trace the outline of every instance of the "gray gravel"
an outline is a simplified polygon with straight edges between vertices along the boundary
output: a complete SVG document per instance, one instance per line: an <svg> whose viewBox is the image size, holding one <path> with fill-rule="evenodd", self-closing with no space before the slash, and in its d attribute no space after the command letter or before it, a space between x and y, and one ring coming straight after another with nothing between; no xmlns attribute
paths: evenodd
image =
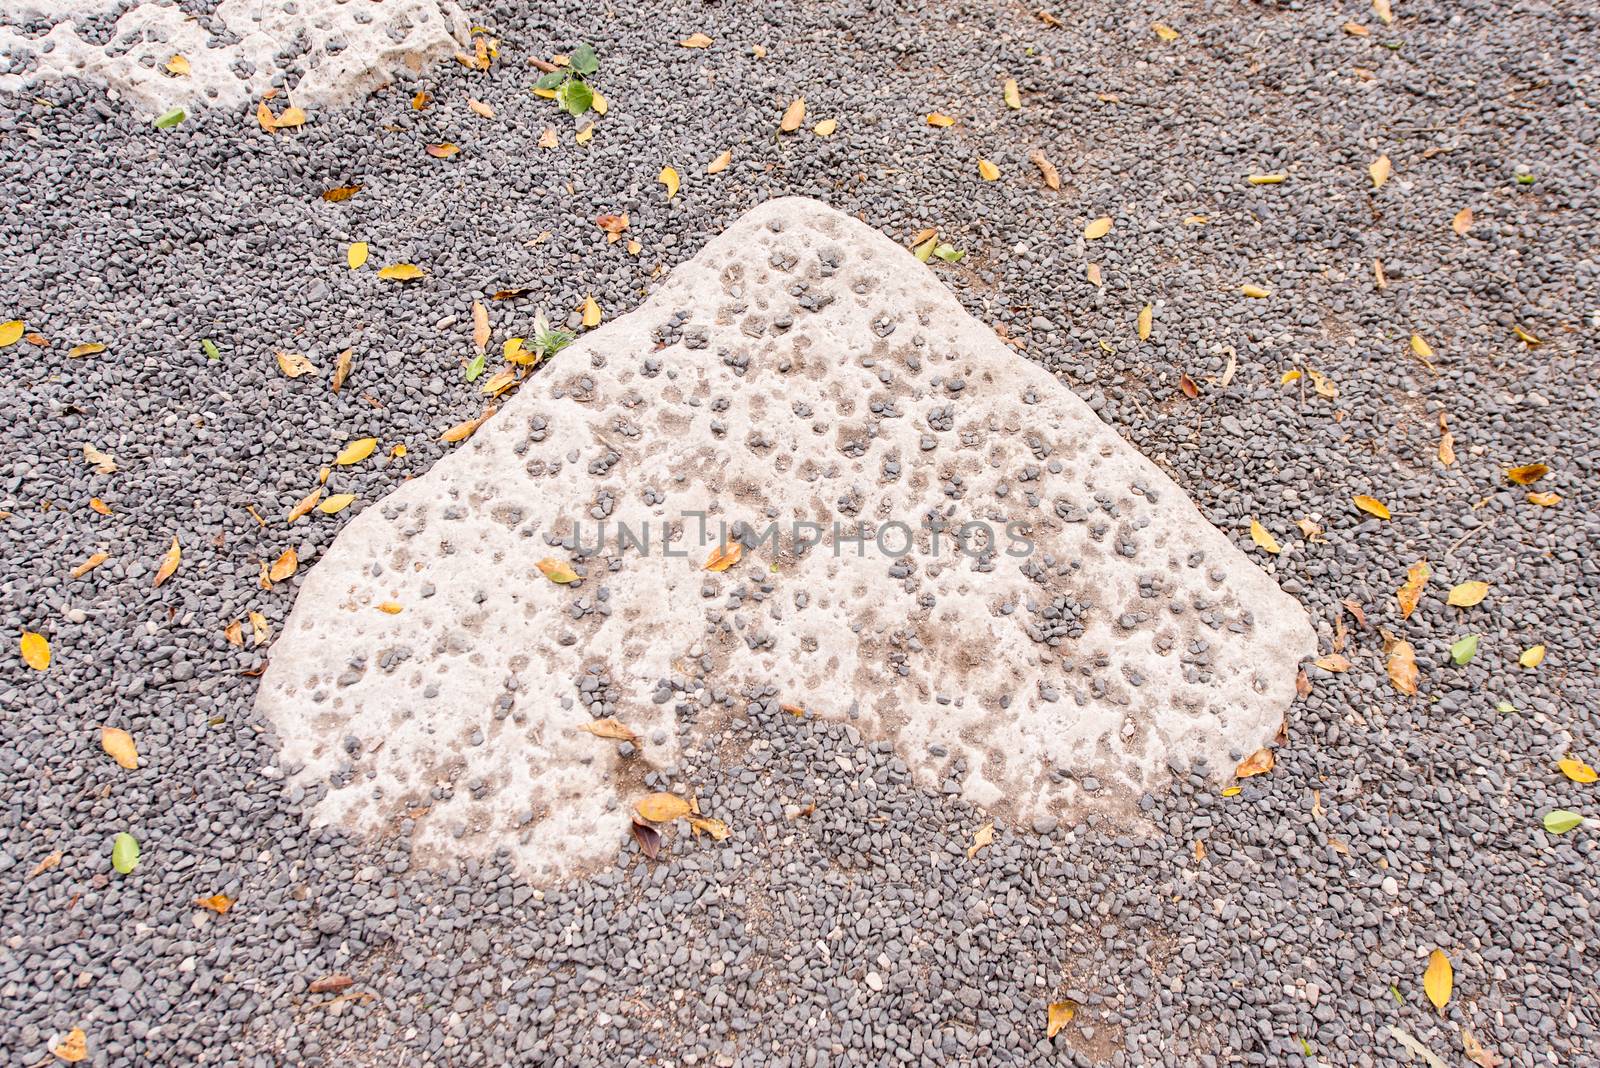
<svg viewBox="0 0 1600 1068"><path fill-rule="evenodd" d="M1460 1065L1464 1028L1513 1066L1593 1064L1599 1048L1597 832L1545 833L1552 807L1600 815L1600 795L1554 770L1569 753L1600 764L1595 496L1598 25L1571 6L1400 3L1391 28L1360 4L1061 8L1061 29L996 4L581 5L493 5L476 13L504 42L494 72L442 69L275 138L244 115L210 113L163 132L80 86L51 86L0 101L0 318L22 318L52 341L4 349L0 625L8 646L0 683L0 1050L9 1064L47 1061L52 1037L83 1026L94 1065L850 1064L1407 1064L1393 1025ZM279 521L340 443L363 434L409 443L407 458L336 476L368 502L441 455L438 431L481 410L463 375L473 298L518 283L531 290L494 314L565 313L591 292L612 316L637 303L656 265L679 263L745 208L780 192L816 195L899 237L933 225L969 256L940 270L973 313L999 325L1184 485L1211 519L1247 547L1252 516L1284 542L1275 573L1318 619L1326 652L1343 617L1350 672L1309 671L1312 693L1292 711L1276 769L1228 799L1188 769L1140 804L1143 820L997 829L994 846L965 855L983 814L911 784L899 759L844 726L801 722L748 694L749 719L685 761L682 778L737 830L726 843L681 839L654 865L625 843L613 868L542 894L497 865L414 870L403 833L377 845L306 830L296 797L262 776L276 741L250 710L262 650L229 646L221 628L253 608L280 626L296 582L261 591L257 567L292 545L312 564L349 513L284 530ZM527 56L596 43L610 112L580 149L570 120L531 95ZM1385 681L1381 639L1339 607L1347 597L1418 650L1421 697L1404 699ZM344 392L279 374L272 353L287 348L326 368L346 346L357 352ZM1426 1003L1420 977L1435 946L1454 961L1456 994L1442 1015ZM800 92L837 133L773 138L784 104ZM1538 509L1502 470L1538 459L1562 504ZM1417 613L1400 621L1392 593L1423 556L1436 574ZM100 724L129 729L146 763L123 772L99 751ZM22 667L14 642L24 628L48 635L56 658L47 674ZM643 252L605 243L594 216L624 210ZM133 875L110 870L110 838L125 830L144 846ZM1469 578L1495 584L1479 607L1447 608L1444 590ZM1055 1040L1044 1038L1046 1004L1070 996L1081 1008ZM178 576L152 590L157 559L175 534L185 548ZM377 282L374 268L401 260L430 272L412 287ZM1336 402L1280 374L1314 367L1338 385ZM1061 192L1045 191L1027 156L1038 148L1061 170ZM1437 463L1439 414L1448 413L1459 463ZM370 241L374 263L353 273L342 262L348 241ZM654 178L667 161L685 177L669 205ZM1483 636L1469 665L1449 666L1452 641ZM1383 152L1396 173L1374 194L1366 166ZM1388 502L1389 523L1354 510L1357 492ZM1099 214L1117 223L1085 252L1081 228ZM1436 375L1406 350L1413 331L1433 346ZM218 892L240 900L220 918L191 903ZM85 442L116 456L109 476L82 461ZM113 559L78 581L68 571L101 547ZM332 972L354 978L342 996L307 990ZM353 181L365 188L342 205L316 194ZM1023 109L1001 104L1005 76L1022 83ZM1134 320L1154 304L1151 340L1135 344ZM1549 656L1532 671L1515 658L1537 641ZM436 161L421 146L448 139L463 153ZM675 46L695 30L717 39L705 52ZM1156 16L1183 35L1164 44L1146 29ZM106 354L67 359L78 341L106 342ZM1244 175L1278 170L1287 182L1252 188ZM703 166L727 147L735 162L715 178ZM947 131L922 122L935 109L961 118ZM560 149L535 147L547 124L563 132ZM465 109L468 94L498 109L489 121ZM997 162L1000 182L978 179L977 156ZM1468 205L1476 220L1465 238L1449 222ZM1319 544L1295 530L1307 516L1327 531ZM1240 299L1244 281L1270 287L1268 300ZM1548 342L1525 350L1514 323Z"/></svg>

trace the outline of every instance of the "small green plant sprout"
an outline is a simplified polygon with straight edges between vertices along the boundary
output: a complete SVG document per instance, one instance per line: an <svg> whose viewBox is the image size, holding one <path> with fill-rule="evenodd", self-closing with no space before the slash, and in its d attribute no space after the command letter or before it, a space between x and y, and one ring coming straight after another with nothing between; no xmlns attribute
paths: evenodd
<svg viewBox="0 0 1600 1068"><path fill-rule="evenodd" d="M533 347L537 360L544 360L554 355L574 340L574 335L566 331L552 328L542 310L536 314L534 324Z"/></svg>
<svg viewBox="0 0 1600 1068"><path fill-rule="evenodd" d="M590 110L594 101L594 93L585 80L598 71L599 61L592 45L584 44L574 49L568 58L568 66L542 75L536 83L536 89L555 90L555 98L560 108L574 116L579 116Z"/></svg>

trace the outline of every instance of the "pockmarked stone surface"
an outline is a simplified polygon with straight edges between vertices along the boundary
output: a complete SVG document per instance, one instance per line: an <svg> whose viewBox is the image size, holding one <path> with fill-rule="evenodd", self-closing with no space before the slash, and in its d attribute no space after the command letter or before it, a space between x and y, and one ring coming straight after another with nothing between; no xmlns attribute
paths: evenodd
<svg viewBox="0 0 1600 1068"><path fill-rule="evenodd" d="M852 719L867 738L888 739L923 781L1023 821L1091 805L1116 805L1169 774L1168 764L1205 758L1219 777L1275 734L1294 695L1298 662L1315 650L1306 612L1201 516L1179 488L1043 370L1005 347L908 252L864 225L809 199L778 199L753 210L672 275L642 307L562 350L460 448L353 520L307 577L262 684L259 703L281 734L284 771L314 793L316 819L376 833L409 816L416 849L472 856L508 846L532 876L550 876L614 856L639 795L675 784L680 741L762 700L800 715ZM598 716L612 716L639 736L635 745L582 730ZM545 558L568 563L582 581L558 585L536 567ZM723 571L705 567L725 544L740 557Z"/></svg>
<svg viewBox="0 0 1600 1068"><path fill-rule="evenodd" d="M450 55L467 40L467 21L453 0L301 0L264 3L259 0L223 0L209 13L197 17L177 2L100 0L2 0L0 8L0 91L19 91L40 78L80 77L100 84L157 113L173 106L234 105L262 97L290 67L299 76L286 96L297 105L339 104L376 88L404 66L416 69ZM116 22L105 44L80 32L80 21L112 19ZM170 65L175 55L185 61L175 69Z"/></svg>

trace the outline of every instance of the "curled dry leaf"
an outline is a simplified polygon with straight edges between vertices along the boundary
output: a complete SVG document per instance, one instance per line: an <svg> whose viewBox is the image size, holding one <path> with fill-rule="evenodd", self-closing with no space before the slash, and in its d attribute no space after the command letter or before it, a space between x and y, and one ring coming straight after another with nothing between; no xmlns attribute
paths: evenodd
<svg viewBox="0 0 1600 1068"><path fill-rule="evenodd" d="M252 630L252 639L255 646L266 644L270 637L270 627L264 615L257 611L252 610L248 614Z"/></svg>
<svg viewBox="0 0 1600 1068"><path fill-rule="evenodd" d="M670 165L665 165L658 174L658 179L666 188L667 199L671 200L678 193L680 186L680 177L675 168Z"/></svg>
<svg viewBox="0 0 1600 1068"><path fill-rule="evenodd" d="M1270 772L1275 767L1275 756L1272 750L1265 748L1260 748L1248 756L1236 768L1235 777L1242 779Z"/></svg>
<svg viewBox="0 0 1600 1068"><path fill-rule="evenodd" d="M1069 999L1048 1004L1047 1010L1047 1038L1053 1038L1068 1023L1075 1017L1077 1004Z"/></svg>
<svg viewBox="0 0 1600 1068"><path fill-rule="evenodd" d="M1010 109L1016 110L1022 108L1018 83L1013 79L1007 78L1003 84L1003 99L1006 106Z"/></svg>
<svg viewBox="0 0 1600 1068"><path fill-rule="evenodd" d="M1270 290L1261 286L1249 283L1241 285L1240 290L1241 294L1247 297L1255 299L1264 299L1270 296Z"/></svg>
<svg viewBox="0 0 1600 1068"><path fill-rule="evenodd" d="M84 1061L88 1055L86 1035L82 1028L75 1027L48 1048L54 1056L67 1063L78 1063Z"/></svg>
<svg viewBox="0 0 1600 1068"><path fill-rule="evenodd" d="M340 391L347 378L351 368L353 357L353 349L347 348L339 353L336 359L336 364L331 383L331 391L336 394Z"/></svg>
<svg viewBox="0 0 1600 1068"><path fill-rule="evenodd" d="M537 142L538 147L549 149L557 148L559 144L559 135L554 127L547 127L542 132Z"/></svg>
<svg viewBox="0 0 1600 1068"><path fill-rule="evenodd" d="M714 43L712 38L700 32L696 32L679 42L682 47L692 49L703 49L708 48Z"/></svg>
<svg viewBox="0 0 1600 1068"><path fill-rule="evenodd" d="M953 117L941 113L935 112L927 115L925 120L928 125L940 128L945 128L954 125L957 120Z"/></svg>
<svg viewBox="0 0 1600 1068"><path fill-rule="evenodd" d="M731 830L725 822L719 819L696 816L690 816L689 821L694 831L707 833L716 841L726 840L731 834Z"/></svg>
<svg viewBox="0 0 1600 1068"><path fill-rule="evenodd" d="M1452 218L1451 228L1457 235L1464 236L1469 232L1473 224L1474 217L1471 207L1465 207Z"/></svg>
<svg viewBox="0 0 1600 1068"><path fill-rule="evenodd" d="M233 620L224 627L224 636L228 643L236 647L243 647L242 625L239 620Z"/></svg>
<svg viewBox="0 0 1600 1068"><path fill-rule="evenodd" d="M633 835L640 848L642 854L648 859L653 861L658 858L661 840L660 833L647 824L635 819L631 821Z"/></svg>
<svg viewBox="0 0 1600 1068"><path fill-rule="evenodd" d="M337 203L347 201L364 187L359 184L330 188L319 195L327 202Z"/></svg>
<svg viewBox="0 0 1600 1068"><path fill-rule="evenodd" d="M427 154L435 158L445 159L457 155L460 151L459 146L453 143L445 142L446 143L429 144L424 147Z"/></svg>
<svg viewBox="0 0 1600 1068"><path fill-rule="evenodd" d="M278 350L275 354L277 364L284 375L292 379L308 373L316 373L317 369L308 358L301 354Z"/></svg>
<svg viewBox="0 0 1600 1068"><path fill-rule="evenodd" d="M1029 161L1034 164L1041 174L1047 187L1052 190L1060 190L1060 177L1057 168L1040 151L1036 150L1029 154Z"/></svg>
<svg viewBox="0 0 1600 1068"><path fill-rule="evenodd" d="M1085 277L1090 283L1098 288L1103 285L1103 275L1100 266L1096 263L1090 262L1085 269Z"/></svg>
<svg viewBox="0 0 1600 1068"><path fill-rule="evenodd" d="M174 536L171 545L161 558L153 583L153 587L158 587L170 578L177 570L181 562L181 547L178 537Z"/></svg>
<svg viewBox="0 0 1600 1068"><path fill-rule="evenodd" d="M376 447L377 443L377 438L368 437L351 441L336 455L335 462L342 466L346 466L356 464L370 456Z"/></svg>
<svg viewBox="0 0 1600 1068"><path fill-rule="evenodd" d="M1481 1068L1501 1068L1502 1060L1495 1052L1483 1046L1481 1042L1469 1031L1463 1029L1461 1035L1463 1046L1463 1050L1468 1059Z"/></svg>
<svg viewBox="0 0 1600 1068"><path fill-rule="evenodd" d="M446 430L441 436L441 440L450 443L457 443L468 438L485 422L493 415L496 409L491 407L476 417L458 424Z"/></svg>
<svg viewBox="0 0 1600 1068"><path fill-rule="evenodd" d="M1443 950L1437 948L1432 951L1423 979L1425 993L1436 1009L1442 1011L1450 1000L1453 989L1453 968L1449 959Z"/></svg>
<svg viewBox="0 0 1600 1068"><path fill-rule="evenodd" d="M89 502L91 509L100 515L105 516L111 515L112 511L109 505L101 499L97 497L92 497Z"/></svg>
<svg viewBox="0 0 1600 1068"><path fill-rule="evenodd" d="M491 334L489 317L487 309L481 301L474 300L472 307L473 333L473 341L476 351L481 353L486 350Z"/></svg>
<svg viewBox="0 0 1600 1068"><path fill-rule="evenodd" d="M48 640L41 634L29 631L23 631L20 642L20 653L23 660L30 668L40 671L48 670L51 660L51 649Z"/></svg>
<svg viewBox="0 0 1600 1068"><path fill-rule="evenodd" d="M291 524L308 514L318 503L323 492L323 488L319 485L309 494L300 500L290 511L286 517L286 523Z"/></svg>
<svg viewBox="0 0 1600 1068"><path fill-rule="evenodd" d="M114 457L89 444L83 444L82 449L85 462L94 465L97 472L103 474L111 474L117 470L117 465Z"/></svg>
<svg viewBox="0 0 1600 1068"><path fill-rule="evenodd" d="M1527 496L1528 502L1541 507L1553 507L1559 504L1563 499L1559 494L1552 492L1530 492Z"/></svg>
<svg viewBox="0 0 1600 1068"><path fill-rule="evenodd" d="M354 984L354 979L349 974L335 973L320 977L309 984L309 992L314 994L337 993L344 991Z"/></svg>
<svg viewBox="0 0 1600 1068"><path fill-rule="evenodd" d="M1348 35L1362 37L1368 36L1370 31L1364 26L1358 23L1351 21L1346 21L1342 27L1343 31Z"/></svg>
<svg viewBox="0 0 1600 1068"><path fill-rule="evenodd" d="M1271 533L1253 517L1250 521L1250 536L1255 545L1272 554L1277 554L1281 553L1281 547Z"/></svg>
<svg viewBox="0 0 1600 1068"><path fill-rule="evenodd" d="M1086 225L1083 236L1086 241L1098 240L1106 236L1112 228L1114 222L1110 217L1102 216L1093 220Z"/></svg>
<svg viewBox="0 0 1600 1068"><path fill-rule="evenodd" d="M1402 619L1408 619L1419 604L1423 589L1431 574L1431 567L1424 559L1413 564L1408 568L1407 581L1397 590L1396 597Z"/></svg>
<svg viewBox="0 0 1600 1068"><path fill-rule="evenodd" d="M969 859L975 856L981 849L992 844L994 837L994 826L992 822L988 822L977 829L973 835L973 841L968 850L967 855Z"/></svg>
<svg viewBox="0 0 1600 1068"><path fill-rule="evenodd" d="M1286 174L1282 172L1273 172L1271 173L1258 173L1247 176L1247 183L1256 186L1282 184L1286 179Z"/></svg>
<svg viewBox="0 0 1600 1068"><path fill-rule="evenodd" d="M721 543L710 553L705 562L704 567L707 571L720 572L725 571L739 562L742 557L743 547L742 543L736 541L731 543Z"/></svg>
<svg viewBox="0 0 1600 1068"><path fill-rule="evenodd" d="M1511 468L1506 471L1506 476L1511 482L1525 486L1535 482L1549 474L1550 469L1545 463L1534 463Z"/></svg>
<svg viewBox="0 0 1600 1068"><path fill-rule="evenodd" d="M298 570L298 559L296 551L291 548L283 552L271 566L268 572L269 579L273 582L280 582L292 576Z"/></svg>
<svg viewBox="0 0 1600 1068"><path fill-rule="evenodd" d="M706 166L706 174L716 174L721 172L727 168L730 164L732 159L732 154L731 150L725 150Z"/></svg>
<svg viewBox="0 0 1600 1068"><path fill-rule="evenodd" d="M413 281L423 278L425 273L418 265L410 263L400 263L383 267L378 273L379 277L386 280L403 281Z"/></svg>
<svg viewBox="0 0 1600 1068"><path fill-rule="evenodd" d="M549 556L537 562L536 566L540 572L551 581L560 584L567 584L578 580L579 576L567 562Z"/></svg>
<svg viewBox="0 0 1600 1068"><path fill-rule="evenodd" d="M1487 581L1473 580L1454 585L1450 590L1447 599L1449 605L1457 607L1472 607L1481 603L1486 597L1490 589L1490 585Z"/></svg>
<svg viewBox="0 0 1600 1068"><path fill-rule="evenodd" d="M1373 497L1366 495L1356 495L1351 500L1357 508L1380 519L1387 520L1391 518L1391 513L1383 502Z"/></svg>
<svg viewBox="0 0 1600 1068"><path fill-rule="evenodd" d="M1343 673L1348 671L1350 667L1350 661L1342 654L1336 653L1317 658L1314 662L1320 669L1333 673Z"/></svg>
<svg viewBox="0 0 1600 1068"><path fill-rule="evenodd" d="M78 579L94 570L110 559L109 555L103 551L94 553L84 561L72 569L71 574L72 579Z"/></svg>
<svg viewBox="0 0 1600 1068"><path fill-rule="evenodd" d="M235 899L224 894L214 894L208 896L195 899L194 904L199 907L212 911L220 915L225 914L235 905Z"/></svg>
<svg viewBox="0 0 1600 1068"><path fill-rule="evenodd" d="M1374 12L1385 24L1391 24L1394 20L1390 0L1371 0L1371 5Z"/></svg>
<svg viewBox="0 0 1600 1068"><path fill-rule="evenodd" d="M1441 466L1450 467L1456 462L1456 458L1453 441L1453 433L1449 430L1446 414L1441 411L1439 416L1440 436L1438 451L1438 456Z"/></svg>
<svg viewBox="0 0 1600 1068"><path fill-rule="evenodd" d="M693 809L689 802L683 797L667 792L657 792L640 799L635 805L635 810L640 817L651 823L669 822L678 818L690 815Z"/></svg>
<svg viewBox="0 0 1600 1068"><path fill-rule="evenodd" d="M625 742L637 743L638 737L632 730L613 717L606 717L590 721L582 725L579 729L598 737Z"/></svg>
<svg viewBox="0 0 1600 1068"><path fill-rule="evenodd" d="M780 132L791 133L797 130L805 119L806 104L803 96L793 100L786 109L780 122Z"/></svg>
<svg viewBox="0 0 1600 1068"><path fill-rule="evenodd" d="M1540 347L1544 342L1540 338L1533 334L1521 325L1514 325L1513 330L1514 335L1529 348Z"/></svg>
<svg viewBox="0 0 1600 1068"><path fill-rule="evenodd" d="M1414 648L1408 641L1395 639L1387 643L1386 652L1386 671L1393 687L1399 692L1408 696L1416 696L1420 676Z"/></svg>

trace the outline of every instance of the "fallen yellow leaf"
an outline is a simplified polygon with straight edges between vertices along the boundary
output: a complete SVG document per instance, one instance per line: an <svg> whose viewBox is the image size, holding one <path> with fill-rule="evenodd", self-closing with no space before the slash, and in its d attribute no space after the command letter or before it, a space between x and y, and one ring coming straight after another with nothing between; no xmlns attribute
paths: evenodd
<svg viewBox="0 0 1600 1068"><path fill-rule="evenodd" d="M980 158L978 162L978 169L981 177L986 181L994 181L998 179L1000 175L998 167L992 162L986 159Z"/></svg>
<svg viewBox="0 0 1600 1068"><path fill-rule="evenodd" d="M21 637L20 650L23 661L34 670L43 671L48 670L51 660L51 649L48 640L41 634L24 630Z"/></svg>
<svg viewBox="0 0 1600 1068"><path fill-rule="evenodd" d="M731 150L725 150L706 166L706 174L715 174L719 173L727 168L731 162L732 158Z"/></svg>
<svg viewBox="0 0 1600 1068"><path fill-rule="evenodd" d="M190 62L186 57L180 54L173 54L164 65L165 69L174 76L186 76L190 74L192 69Z"/></svg>
<svg viewBox="0 0 1600 1068"><path fill-rule="evenodd" d="M1506 477L1511 481L1519 485L1529 485L1549 474L1550 468L1545 463L1534 463L1511 468L1506 471Z"/></svg>
<svg viewBox="0 0 1600 1068"><path fill-rule="evenodd" d="M468 98L468 108L481 118L490 119L496 115L494 108L488 104L473 98Z"/></svg>
<svg viewBox="0 0 1600 1068"><path fill-rule="evenodd" d="M1180 35L1175 29L1165 23L1157 22L1152 25L1153 32L1163 41L1168 42L1176 40Z"/></svg>
<svg viewBox="0 0 1600 1068"><path fill-rule="evenodd" d="M1583 761L1573 758L1565 758L1557 762L1560 770L1568 779L1581 784L1592 784L1600 780L1600 776L1593 767Z"/></svg>
<svg viewBox="0 0 1600 1068"><path fill-rule="evenodd" d="M1137 336L1141 341L1148 340L1151 334L1153 326L1153 305L1146 303L1138 315L1136 328Z"/></svg>
<svg viewBox="0 0 1600 1068"><path fill-rule="evenodd" d="M109 555L103 551L94 553L83 562L72 569L71 578L77 579L82 577L109 560Z"/></svg>
<svg viewBox="0 0 1600 1068"><path fill-rule="evenodd" d="M1007 78L1003 84L1003 98L1007 107L1014 110L1022 108L1018 83L1013 79Z"/></svg>
<svg viewBox="0 0 1600 1068"><path fill-rule="evenodd" d="M1086 241L1097 240L1106 236L1112 228L1113 220L1109 217L1103 216L1095 219L1086 225L1083 236Z"/></svg>
<svg viewBox="0 0 1600 1068"><path fill-rule="evenodd" d="M494 414L496 408L490 407L477 417L458 424L446 430L441 436L441 440L450 443L457 443L468 438L486 421Z"/></svg>
<svg viewBox="0 0 1600 1068"><path fill-rule="evenodd" d="M195 899L195 905L212 911L220 915L227 913L235 903L235 899L223 894L216 894Z"/></svg>
<svg viewBox="0 0 1600 1068"><path fill-rule="evenodd" d="M712 38L700 32L697 32L679 42L682 47L693 49L703 49L708 48L714 43Z"/></svg>
<svg viewBox="0 0 1600 1068"><path fill-rule="evenodd" d="M727 839L731 834L731 830L725 822L719 819L696 816L690 816L689 821L691 826L695 831L708 833L714 840L721 841Z"/></svg>
<svg viewBox="0 0 1600 1068"><path fill-rule="evenodd" d="M323 488L319 485L309 494L300 500L290 511L286 517L286 524L292 524L310 512L318 503L323 492Z"/></svg>
<svg viewBox="0 0 1600 1068"><path fill-rule="evenodd" d="M1245 284L1241 286L1240 292L1245 296L1250 298L1261 299L1266 298L1270 296L1270 290L1258 285L1250 284Z"/></svg>
<svg viewBox="0 0 1600 1068"><path fill-rule="evenodd" d="M1563 499L1559 494L1552 492L1530 492L1527 496L1527 500L1531 503L1541 507L1553 507L1559 504Z"/></svg>
<svg viewBox="0 0 1600 1068"><path fill-rule="evenodd" d="M354 502L356 498L355 494L344 493L332 495L318 505L318 511L324 514L335 514Z"/></svg>
<svg viewBox="0 0 1600 1068"><path fill-rule="evenodd" d="M1490 589L1490 585L1487 581L1473 580L1455 585L1449 592L1447 599L1449 605L1459 607L1469 607L1476 606L1484 600Z"/></svg>
<svg viewBox="0 0 1600 1068"><path fill-rule="evenodd" d="M1524 650L1519 656L1519 663L1522 667L1531 669L1539 666L1545 658L1547 648L1542 644L1536 644Z"/></svg>
<svg viewBox="0 0 1600 1068"><path fill-rule="evenodd" d="M278 350L274 355L281 372L287 377L293 379L308 373L316 373L317 369L308 358L301 354Z"/></svg>
<svg viewBox="0 0 1600 1068"><path fill-rule="evenodd" d="M1452 218L1451 228L1459 236L1465 236L1471 229L1474 219L1473 210L1469 207L1465 207Z"/></svg>
<svg viewBox="0 0 1600 1068"><path fill-rule="evenodd" d="M426 153L435 158L445 159L457 155L460 151L459 145L447 142L436 144L429 144L425 146Z"/></svg>
<svg viewBox="0 0 1600 1068"><path fill-rule="evenodd" d="M1389 644L1386 653L1386 670L1391 683L1396 690L1404 695L1413 696L1417 693L1420 674L1415 657L1415 650L1411 643L1403 640L1396 640Z"/></svg>
<svg viewBox="0 0 1600 1068"><path fill-rule="evenodd" d="M353 242L347 250L347 264L350 270L358 269L365 264L369 255L369 246L367 242Z"/></svg>
<svg viewBox="0 0 1600 1068"><path fill-rule="evenodd" d="M425 272L415 264L409 263L400 263L384 267L378 272L379 277L387 280L412 281L424 277Z"/></svg>
<svg viewBox="0 0 1600 1068"><path fill-rule="evenodd" d="M1423 978L1424 989L1428 998L1441 1013L1451 998L1453 987L1453 968L1447 955L1441 949L1434 949L1430 955L1429 962Z"/></svg>
<svg viewBox="0 0 1600 1068"><path fill-rule="evenodd" d="M635 805L635 810L641 818L653 823L669 822L675 819L690 815L693 810L689 802L678 795L667 792L657 792L640 799Z"/></svg>
<svg viewBox="0 0 1600 1068"><path fill-rule="evenodd" d="M662 168L658 175L658 180L666 187L668 200L672 199L679 190L680 180L678 173L673 166L667 165Z"/></svg>
<svg viewBox="0 0 1600 1068"><path fill-rule="evenodd" d="M171 546L163 555L153 582L153 587L159 587L176 572L181 561L181 546L178 538L174 536Z"/></svg>
<svg viewBox="0 0 1600 1068"><path fill-rule="evenodd" d="M79 358L100 353L106 351L107 346L101 343L90 342L77 345L70 349L67 354L69 358Z"/></svg>
<svg viewBox="0 0 1600 1068"><path fill-rule="evenodd" d="M1415 562L1410 566L1406 583L1397 591L1396 597L1402 619L1409 618L1419 603L1423 589L1431 574L1431 568L1426 560Z"/></svg>
<svg viewBox="0 0 1600 1068"><path fill-rule="evenodd" d="M82 1028L75 1027L59 1041L50 1047L50 1052L62 1061L69 1063L78 1063L83 1061L88 1057L86 1035Z"/></svg>
<svg viewBox="0 0 1600 1068"><path fill-rule="evenodd" d="M1286 174L1282 172L1275 172L1271 173L1261 173L1248 175L1246 181L1252 185L1271 185L1283 183L1286 179Z"/></svg>
<svg viewBox="0 0 1600 1068"><path fill-rule="evenodd" d="M1272 554L1277 554L1281 553L1281 547L1271 533L1258 521L1252 518L1250 522L1250 533L1252 541L1259 547Z"/></svg>
<svg viewBox="0 0 1600 1068"><path fill-rule="evenodd" d="M581 323L586 328L592 328L599 325L602 320L603 314L600 306L591 295L586 297L580 307L582 316Z"/></svg>
<svg viewBox="0 0 1600 1068"><path fill-rule="evenodd" d="M1392 164L1388 155L1382 155L1369 166L1369 175L1374 189L1380 188L1392 174Z"/></svg>
<svg viewBox="0 0 1600 1068"><path fill-rule="evenodd" d="M1351 499L1357 508L1380 519L1387 520L1391 518L1391 512L1383 502L1371 496L1365 495L1356 495Z"/></svg>
<svg viewBox="0 0 1600 1068"><path fill-rule="evenodd" d="M798 129L805 117L806 105L804 98L800 97L792 101L785 110L780 123L780 132L791 133Z"/></svg>
<svg viewBox="0 0 1600 1068"><path fill-rule="evenodd" d="M1053 1038L1068 1023L1074 1018L1076 1010L1076 1003L1070 1000L1050 1003L1047 1008L1047 1038Z"/></svg>
<svg viewBox="0 0 1600 1068"><path fill-rule="evenodd" d="M576 581L579 577L567 562L554 558L544 558L537 562L536 566L550 581L560 584L566 584Z"/></svg>
<svg viewBox="0 0 1600 1068"><path fill-rule="evenodd" d="M356 464L370 456L377 445L377 438L369 437L352 441L339 451L335 459L335 463L345 466Z"/></svg>
<svg viewBox="0 0 1600 1068"><path fill-rule="evenodd" d="M926 121L928 125L941 128L949 127L955 124L956 118L937 112L927 114Z"/></svg>
<svg viewBox="0 0 1600 1068"><path fill-rule="evenodd" d="M377 606L378 610L386 614L395 615L400 614L403 610L403 606L396 602L390 601L384 601Z"/></svg>
<svg viewBox="0 0 1600 1068"><path fill-rule="evenodd" d="M480 300L474 300L472 307L473 333L473 343L477 352L483 353L487 347L491 334L491 330L488 312L486 307Z"/></svg>
<svg viewBox="0 0 1600 1068"><path fill-rule="evenodd" d="M837 120L833 118L829 118L816 123L813 127L813 132L816 136L825 138L831 136L837 129L838 124Z"/></svg>

